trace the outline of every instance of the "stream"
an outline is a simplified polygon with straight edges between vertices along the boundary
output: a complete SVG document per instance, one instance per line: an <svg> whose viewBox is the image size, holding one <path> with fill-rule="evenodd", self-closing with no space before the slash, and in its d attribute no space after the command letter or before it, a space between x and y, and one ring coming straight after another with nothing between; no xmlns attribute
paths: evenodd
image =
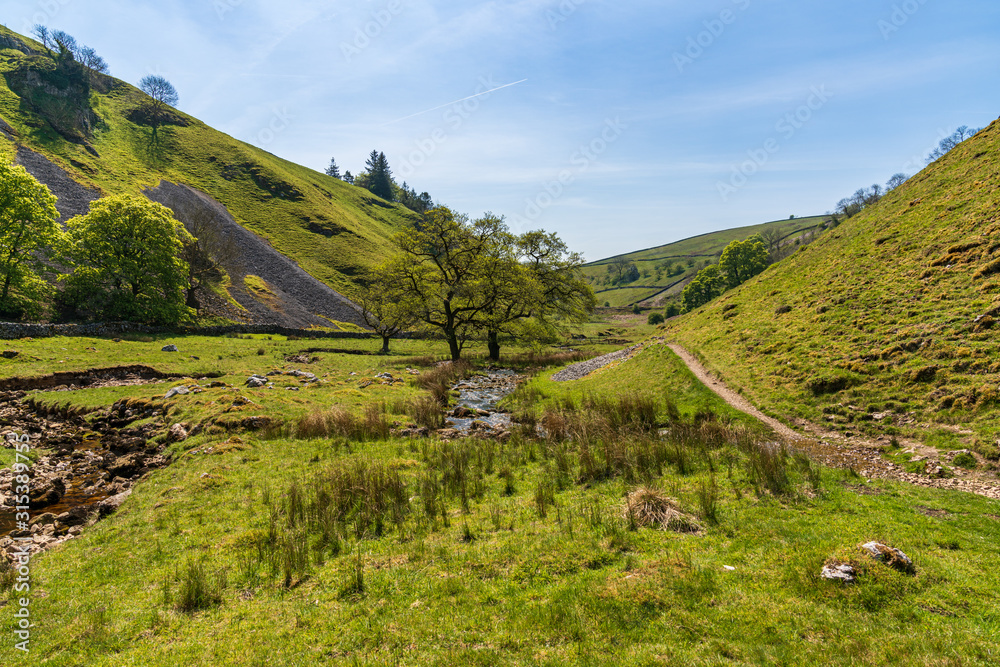
<svg viewBox="0 0 1000 667"><path fill-rule="evenodd" d="M497 404L516 389L522 377L510 369L490 370L486 375L476 375L461 381L452 388L460 393L456 406L446 418L448 427L465 434L478 428L473 424L477 422L484 423L497 432L510 429L511 418L509 413L500 409Z"/></svg>

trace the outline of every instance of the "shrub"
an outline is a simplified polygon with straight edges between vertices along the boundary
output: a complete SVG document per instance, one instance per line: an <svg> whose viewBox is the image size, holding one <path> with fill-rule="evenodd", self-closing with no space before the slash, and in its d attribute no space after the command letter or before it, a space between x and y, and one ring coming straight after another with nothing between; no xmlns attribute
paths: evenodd
<svg viewBox="0 0 1000 667"><path fill-rule="evenodd" d="M662 324L665 320L664 316L659 313L651 313L648 317L647 322L651 325L655 325Z"/></svg>
<svg viewBox="0 0 1000 667"><path fill-rule="evenodd" d="M974 456L968 452L961 452L955 456L952 462L956 466L968 469L974 469L978 467L978 463Z"/></svg>
<svg viewBox="0 0 1000 667"><path fill-rule="evenodd" d="M641 307L637 304L635 304L632 309L632 313L636 315L641 315L642 311Z"/></svg>

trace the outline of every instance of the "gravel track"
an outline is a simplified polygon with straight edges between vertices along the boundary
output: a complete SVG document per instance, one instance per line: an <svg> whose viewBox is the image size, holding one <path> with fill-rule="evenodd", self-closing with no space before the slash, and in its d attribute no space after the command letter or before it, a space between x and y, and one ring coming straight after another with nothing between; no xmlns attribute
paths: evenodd
<svg viewBox="0 0 1000 667"><path fill-rule="evenodd" d="M570 381L580 379L593 372L610 364L615 361L628 358L635 352L641 349L644 346L640 344L586 361L573 364L554 374L551 379L557 382Z"/></svg>

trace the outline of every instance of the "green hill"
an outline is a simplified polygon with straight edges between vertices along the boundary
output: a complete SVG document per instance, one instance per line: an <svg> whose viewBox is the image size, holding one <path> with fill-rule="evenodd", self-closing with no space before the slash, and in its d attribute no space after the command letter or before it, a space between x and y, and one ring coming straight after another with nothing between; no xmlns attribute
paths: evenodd
<svg viewBox="0 0 1000 667"><path fill-rule="evenodd" d="M383 256L393 231L415 215L403 206L385 201L364 190L280 158L228 136L179 111L171 111L164 126L154 133L140 107L145 97L139 90L120 80L90 72L90 87L68 79L38 43L0 27L0 136L0 150L10 159L25 148L35 151L63 169L75 182L104 194L140 193L165 181L195 188L222 203L236 220L327 285L348 295L355 291L358 274Z"/></svg>
<svg viewBox="0 0 1000 667"><path fill-rule="evenodd" d="M597 293L599 303L608 303L613 307L631 306L638 303L644 306L660 306L672 297L679 295L683 288L706 263L715 263L725 246L731 242L772 230L779 233L783 244L794 244L808 234L821 231L830 216L816 216L772 222L708 233L668 244L596 261L583 266L584 275ZM629 284L614 284L608 269L615 261L621 259L634 263L640 276Z"/></svg>
<svg viewBox="0 0 1000 667"><path fill-rule="evenodd" d="M1000 310L1000 126L997 121L872 206L752 280L706 306L667 325L671 334L753 399L784 419L805 418L849 431L887 436L906 435L948 447L969 446L995 461L1000 455L996 442L1000 431L1000 347L994 326Z"/></svg>

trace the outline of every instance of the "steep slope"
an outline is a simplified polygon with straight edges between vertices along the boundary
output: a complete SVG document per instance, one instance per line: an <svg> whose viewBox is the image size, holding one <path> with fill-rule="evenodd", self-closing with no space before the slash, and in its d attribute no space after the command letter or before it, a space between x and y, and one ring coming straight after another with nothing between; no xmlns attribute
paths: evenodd
<svg viewBox="0 0 1000 667"><path fill-rule="evenodd" d="M778 221L709 233L656 247L607 258L590 263L583 267L584 274L597 293L599 303L608 302L612 307L630 306L637 303L643 306L661 306L667 300L680 294L683 288L706 262L715 262L727 244L736 240L742 240L752 235L773 231L780 235L783 244L794 245L796 240L821 231L828 220L828 215ZM610 283L608 269L613 262L620 259L633 262L639 272L639 279L627 285L617 286ZM674 266L674 271L666 270L667 266Z"/></svg>
<svg viewBox="0 0 1000 667"><path fill-rule="evenodd" d="M916 436L943 446L970 446L994 460L1000 456L996 442L1000 425L1000 346L994 324L1000 316L1000 122L996 122L869 208L737 289L667 325L671 336L693 351L751 399L783 419L801 417L861 433Z"/></svg>
<svg viewBox="0 0 1000 667"><path fill-rule="evenodd" d="M232 138L183 113L171 110L164 125L155 132L142 108L144 97L136 88L113 78L92 74L87 101L77 85L64 83L60 73L53 70L52 59L41 55L42 46L0 26L0 150L10 158L16 157L45 182L68 181L80 186L68 214L79 213L83 194L142 193L168 183L186 186L222 204L235 221L266 241L269 246L330 288L349 296L358 288L358 278L367 267L380 260L388 250L388 240L399 227L416 216L400 205L383 201L364 190L290 162ZM66 173L62 177L45 160Z"/></svg>

